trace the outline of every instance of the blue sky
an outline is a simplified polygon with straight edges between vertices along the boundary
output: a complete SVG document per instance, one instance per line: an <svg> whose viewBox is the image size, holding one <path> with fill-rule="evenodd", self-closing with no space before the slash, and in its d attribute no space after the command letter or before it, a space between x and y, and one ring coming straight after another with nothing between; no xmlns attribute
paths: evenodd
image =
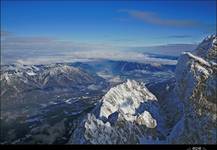
<svg viewBox="0 0 217 150"><path fill-rule="evenodd" d="M214 32L216 20L215 19L216 5L214 5L215 1L209 0L205 1L178 1L174 2L168 1L139 1L135 2L125 1L78 1L58 1L54 0L52 1L29 1L21 1L3 2L2 7L1 21L3 30L15 33L21 36L40 36L53 37L65 40L72 40L82 42L107 43L121 43L125 44L124 41L130 44L147 45L174 43L185 43L196 42L202 38L203 36ZM198 27L196 24L191 27L182 27L166 26L144 22L141 20L131 16L126 12L121 12L120 10L130 10L156 13L157 16L163 19L198 22L199 23L204 24ZM175 39L171 39L173 35Z"/></svg>
<svg viewBox="0 0 217 150"><path fill-rule="evenodd" d="M17 41L15 39L21 39L25 42L26 39L32 39L31 42L37 43L37 41L43 42L43 40L60 41L66 41L69 43L89 44L102 46L107 45L115 47L120 46L150 46L170 44L178 44L182 43L186 44L197 43L202 40L205 36L215 33L216 29L216 0L205 0L201 1L197 0L187 1L188 0L168 1L153 0L143 1L134 1L134 2L125 0L111 1L106 0L102 1L90 1L86 0L76 1L62 1L58 0L36 1L23 1L19 0L13 1L8 0L1 2L1 34L11 36L7 40Z"/></svg>

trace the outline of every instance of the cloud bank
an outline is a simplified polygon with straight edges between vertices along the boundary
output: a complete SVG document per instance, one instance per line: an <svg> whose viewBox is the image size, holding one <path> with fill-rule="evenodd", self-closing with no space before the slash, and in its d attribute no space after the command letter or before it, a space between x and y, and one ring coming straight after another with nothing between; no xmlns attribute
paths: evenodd
<svg viewBox="0 0 217 150"><path fill-rule="evenodd" d="M65 41L50 37L21 37L13 34L11 35L4 34L3 38L1 40L1 58L2 64L18 63L27 64L40 64L57 63L66 62L85 61L89 61L97 59L101 59L118 60L139 62L143 63L152 62L157 62L167 64L174 64L177 62L173 60L148 57L147 53L159 54L178 55L183 51L190 50L194 50L194 45L188 44L167 45L148 47L137 47L115 46L102 44L98 44L78 43L71 41Z"/></svg>
<svg viewBox="0 0 217 150"><path fill-rule="evenodd" d="M27 65L36 64L41 64L60 63L79 62L84 62L98 60L103 60L101 59L108 60L127 61L134 62L147 63L151 63L170 64L176 64L177 62L176 60L164 59L150 57L147 55L142 53L136 52L131 52L111 51L83 51L81 52L75 52L67 53L66 55L60 56L57 55L49 56L32 57L21 59L16 60L16 63L27 64Z"/></svg>

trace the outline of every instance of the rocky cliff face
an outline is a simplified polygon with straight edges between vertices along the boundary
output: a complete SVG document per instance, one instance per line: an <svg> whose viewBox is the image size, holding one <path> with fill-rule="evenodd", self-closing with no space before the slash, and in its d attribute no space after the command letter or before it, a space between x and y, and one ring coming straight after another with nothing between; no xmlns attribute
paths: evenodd
<svg viewBox="0 0 217 150"><path fill-rule="evenodd" d="M156 139L160 137L163 138L163 135L160 127L162 126L163 122L160 118L159 110L159 106L156 97L151 93L148 90L144 85L137 82L133 80L128 80L127 82L119 85L111 89L107 93L102 99L92 114L88 114L87 118L81 123L81 127L76 130L72 136L70 143L77 143L106 144L113 144L136 143L140 143L146 139Z"/></svg>
<svg viewBox="0 0 217 150"><path fill-rule="evenodd" d="M216 132L217 127L216 122L217 108L216 110L217 98L217 44L216 36L214 35L209 37L208 37L200 44L196 50L191 53L183 53L178 61L176 72L176 85L175 89L179 99L184 103L184 114L182 120L183 128L183 132L179 134L180 136L171 141L178 143L216 143Z"/></svg>

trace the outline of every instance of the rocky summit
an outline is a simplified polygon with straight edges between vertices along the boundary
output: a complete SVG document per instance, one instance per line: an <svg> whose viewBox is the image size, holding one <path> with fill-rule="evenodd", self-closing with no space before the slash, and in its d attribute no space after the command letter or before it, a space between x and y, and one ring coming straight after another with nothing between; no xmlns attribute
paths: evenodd
<svg viewBox="0 0 217 150"><path fill-rule="evenodd" d="M71 142L74 143L81 143L104 144L114 144L135 143L139 143L146 138L154 139L158 137L161 133L157 126L162 123L160 119L158 121L159 113L159 106L156 97L146 88L144 84L141 84L133 80L127 80L126 82L110 89L105 95L96 107L96 108L92 113L88 114L87 118L82 122L81 127L77 129L79 130L74 132ZM78 137L77 132L82 140L76 139L74 140L75 137Z"/></svg>

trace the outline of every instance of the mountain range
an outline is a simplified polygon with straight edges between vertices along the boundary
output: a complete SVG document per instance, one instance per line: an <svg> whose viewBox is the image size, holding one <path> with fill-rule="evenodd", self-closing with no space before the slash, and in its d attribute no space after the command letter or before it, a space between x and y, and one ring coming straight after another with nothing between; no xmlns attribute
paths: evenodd
<svg viewBox="0 0 217 150"><path fill-rule="evenodd" d="M60 63L44 65L31 65L13 64L1 66L1 134L1 143L26 144L36 143L43 144L169 144L173 143L178 144L211 144L216 143L216 136L217 128L216 124L217 82L217 39L216 35L211 35L203 40L194 51L182 53L178 60L177 65L169 65L157 63L140 63L124 61L100 60L96 60L88 62ZM174 60L174 57L159 56L159 57Z"/></svg>

